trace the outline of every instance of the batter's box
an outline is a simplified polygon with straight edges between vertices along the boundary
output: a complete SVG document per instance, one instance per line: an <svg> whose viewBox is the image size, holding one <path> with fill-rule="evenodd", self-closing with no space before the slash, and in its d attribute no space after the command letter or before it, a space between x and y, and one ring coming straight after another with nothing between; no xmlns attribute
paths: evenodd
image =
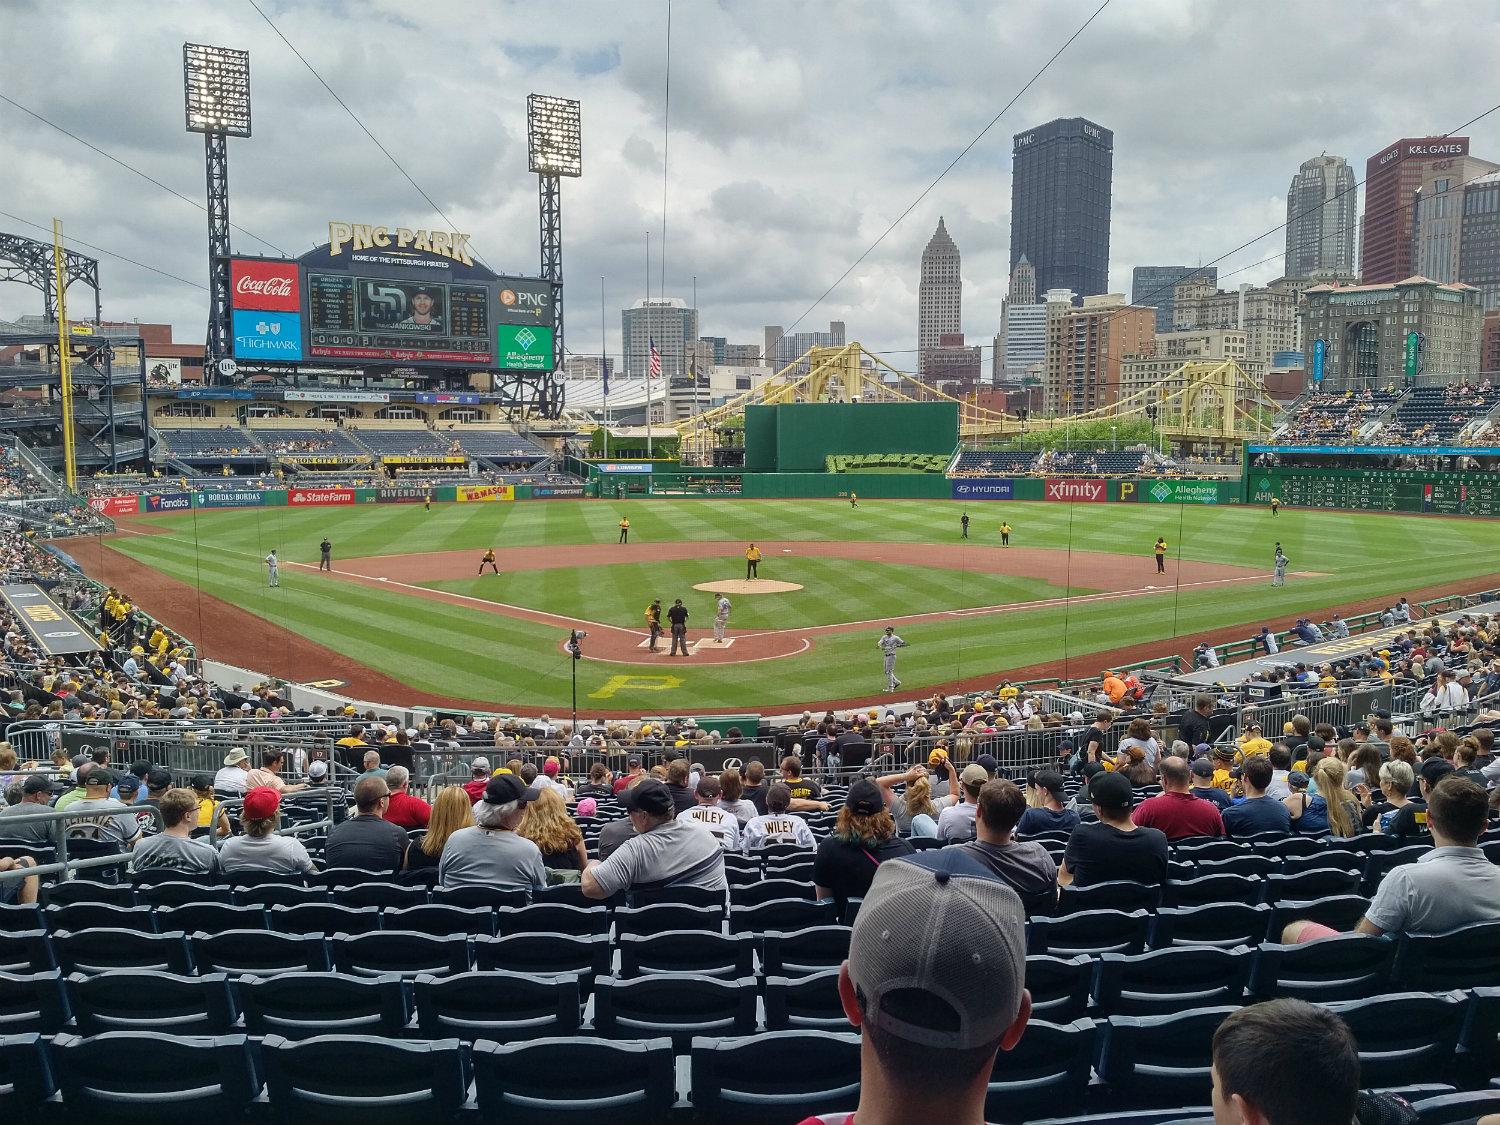
<svg viewBox="0 0 1500 1125"><path fill-rule="evenodd" d="M662 652L667 652L670 647L670 636L664 633L658 640L658 650ZM650 642L649 637L643 639L635 646L636 648L649 651L650 647Z"/></svg>

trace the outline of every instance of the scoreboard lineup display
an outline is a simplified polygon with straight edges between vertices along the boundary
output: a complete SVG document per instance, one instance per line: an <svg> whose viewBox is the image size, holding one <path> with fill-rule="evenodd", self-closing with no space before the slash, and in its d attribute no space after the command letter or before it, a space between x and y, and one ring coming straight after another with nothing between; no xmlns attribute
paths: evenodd
<svg viewBox="0 0 1500 1125"><path fill-rule="evenodd" d="M306 278L308 309L309 356L318 357L493 366L496 352L490 317L491 298L488 287L482 284L434 284L342 274L307 273Z"/></svg>
<svg viewBox="0 0 1500 1125"><path fill-rule="evenodd" d="M1266 503L1275 495L1285 504L1298 507L1427 513L1494 517L1500 515L1500 479L1492 474L1448 474L1410 470L1373 470L1365 472L1330 470L1285 470L1260 471L1250 470L1250 503Z"/></svg>

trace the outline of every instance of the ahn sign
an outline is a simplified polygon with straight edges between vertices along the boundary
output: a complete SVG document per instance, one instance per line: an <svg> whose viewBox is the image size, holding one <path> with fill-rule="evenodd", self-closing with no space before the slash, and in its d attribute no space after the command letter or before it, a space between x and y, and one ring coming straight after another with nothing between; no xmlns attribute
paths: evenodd
<svg viewBox="0 0 1500 1125"><path fill-rule="evenodd" d="M1048 479L1045 483L1045 499L1049 501L1080 502L1107 502L1107 485L1104 480L1090 479L1065 478L1063 479Z"/></svg>
<svg viewBox="0 0 1500 1125"><path fill-rule="evenodd" d="M231 259L231 303L234 308L299 313L300 309L300 291L297 262L251 259Z"/></svg>

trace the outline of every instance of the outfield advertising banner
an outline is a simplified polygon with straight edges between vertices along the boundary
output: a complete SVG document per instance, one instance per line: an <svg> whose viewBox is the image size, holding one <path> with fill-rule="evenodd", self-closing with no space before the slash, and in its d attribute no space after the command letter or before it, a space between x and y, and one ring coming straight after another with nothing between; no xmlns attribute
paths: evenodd
<svg viewBox="0 0 1500 1125"><path fill-rule="evenodd" d="M194 505L199 508L236 508L261 506L266 503L266 494L261 490L227 490L223 491L200 491L193 494Z"/></svg>
<svg viewBox="0 0 1500 1125"><path fill-rule="evenodd" d="M1102 503L1108 500L1107 481L1100 479L1062 478L1060 479L1046 479L1045 484L1044 498L1049 501Z"/></svg>
<svg viewBox="0 0 1500 1125"><path fill-rule="evenodd" d="M332 506L353 504L357 498L353 488L312 488L310 489L288 489L286 496L286 503L291 506Z"/></svg>
<svg viewBox="0 0 1500 1125"><path fill-rule="evenodd" d="M654 466L649 461L640 463L599 463L594 466L600 473L611 474L651 474Z"/></svg>
<svg viewBox="0 0 1500 1125"><path fill-rule="evenodd" d="M142 512L159 513L189 510L191 506L191 495L187 493L176 493L172 494L150 494L142 497Z"/></svg>
<svg viewBox="0 0 1500 1125"><path fill-rule="evenodd" d="M1218 504L1223 502L1221 482L1209 480L1165 480L1133 482L1142 502L1166 504Z"/></svg>
<svg viewBox="0 0 1500 1125"><path fill-rule="evenodd" d="M471 486L461 485L456 487L455 499L459 502L475 502L508 501L514 500L514 487L509 485Z"/></svg>
<svg viewBox="0 0 1500 1125"><path fill-rule="evenodd" d="M1015 499L1015 483L1012 479L990 478L969 478L967 479L953 479L952 484L952 498L958 500L969 500L982 501Z"/></svg>
<svg viewBox="0 0 1500 1125"><path fill-rule="evenodd" d="M531 488L532 499L553 498L583 498L586 494L586 488L582 485L538 485Z"/></svg>
<svg viewBox="0 0 1500 1125"><path fill-rule="evenodd" d="M412 486L401 486L397 487L382 487L378 490L377 503L408 503L421 502L428 494L428 490L422 487Z"/></svg>
<svg viewBox="0 0 1500 1125"><path fill-rule="evenodd" d="M134 515L139 511L139 497L133 494L126 496L102 497L93 497L87 502L92 510L106 516Z"/></svg>

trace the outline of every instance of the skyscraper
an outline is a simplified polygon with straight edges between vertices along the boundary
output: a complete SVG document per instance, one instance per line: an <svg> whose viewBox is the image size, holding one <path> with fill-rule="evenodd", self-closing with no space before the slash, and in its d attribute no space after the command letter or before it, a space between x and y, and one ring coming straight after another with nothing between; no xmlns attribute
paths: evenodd
<svg viewBox="0 0 1500 1125"><path fill-rule="evenodd" d="M1157 266L1138 266L1133 268L1131 301L1132 305L1156 308L1156 332L1169 332L1173 330L1173 294L1175 285L1190 276L1203 277L1211 288L1217 286L1217 267Z"/></svg>
<svg viewBox="0 0 1500 1125"><path fill-rule="evenodd" d="M628 377L644 378L648 372L650 343L654 342L661 356L661 375L666 378L688 374L693 357L693 346L698 336L698 311L681 298L653 298L649 301L638 300L629 308L622 310L622 330L624 347L625 373Z"/></svg>
<svg viewBox="0 0 1500 1125"><path fill-rule="evenodd" d="M1445 283L1470 282L1471 261L1461 261L1464 230L1470 227L1470 207L1467 201L1468 185L1500 171L1500 165L1468 155L1430 162L1423 167L1421 182L1413 194L1411 227L1412 233L1412 274Z"/></svg>
<svg viewBox="0 0 1500 1125"><path fill-rule="evenodd" d="M1404 280L1413 275L1413 214L1415 197L1429 163L1468 155L1468 137L1440 137L1404 138L1368 159L1366 169L1364 210L1361 225L1360 272L1361 284L1389 284Z"/></svg>
<svg viewBox="0 0 1500 1125"><path fill-rule="evenodd" d="M1035 304L1037 300L1037 279L1035 269L1023 253L1010 273L1007 300L1016 304Z"/></svg>
<svg viewBox="0 0 1500 1125"><path fill-rule="evenodd" d="M940 217L938 225L921 256L919 291L918 370L925 374L930 351L939 346L942 335L961 332L961 256L958 248L946 229L944 219Z"/></svg>
<svg viewBox="0 0 1500 1125"><path fill-rule="evenodd" d="M1023 254L1011 273L1008 295L1002 306L1000 334L996 338L996 354L993 369L995 381L1018 382L1029 376L1039 376L1045 359L1046 327L1046 306L1037 299L1035 270Z"/></svg>
<svg viewBox="0 0 1500 1125"><path fill-rule="evenodd" d="M1287 195L1287 220L1285 246L1285 277L1309 277L1319 270L1335 270L1345 274L1353 274L1357 208L1356 183L1352 169L1343 157L1324 155L1302 162L1297 174L1292 178Z"/></svg>
<svg viewBox="0 0 1500 1125"><path fill-rule="evenodd" d="M1108 279L1113 143L1113 132L1083 118L1058 119L1014 136L1010 255L1013 270L1024 254L1035 268L1037 292L1063 288L1085 296L1105 293Z"/></svg>

